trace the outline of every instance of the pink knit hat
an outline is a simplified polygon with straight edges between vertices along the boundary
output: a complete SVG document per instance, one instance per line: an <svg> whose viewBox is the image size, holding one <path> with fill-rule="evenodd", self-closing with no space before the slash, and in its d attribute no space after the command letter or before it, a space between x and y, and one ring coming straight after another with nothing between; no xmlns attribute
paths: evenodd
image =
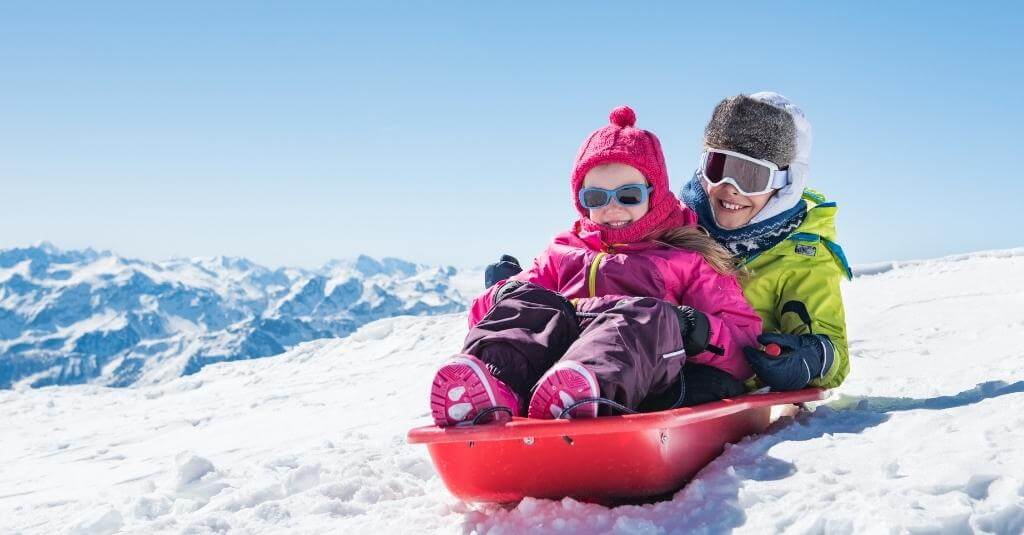
<svg viewBox="0 0 1024 535"><path fill-rule="evenodd" d="M652 132L635 128L636 114L629 106L619 106L609 114L610 124L595 131L583 142L576 158L571 180L574 203L581 216L580 223L584 230L600 231L603 241L608 244L639 242L654 237L658 232L684 225L685 217L678 200L669 187L667 170L659 140ZM615 229L596 223L589 219L589 211L579 203L578 194L587 173L594 167L611 163L619 163L632 166L642 173L653 188L649 201L649 210L644 216L625 227Z"/></svg>

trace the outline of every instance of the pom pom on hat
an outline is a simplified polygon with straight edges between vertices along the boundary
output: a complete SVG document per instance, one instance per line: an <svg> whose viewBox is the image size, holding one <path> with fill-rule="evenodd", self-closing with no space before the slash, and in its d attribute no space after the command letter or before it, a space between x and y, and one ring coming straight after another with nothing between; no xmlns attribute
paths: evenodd
<svg viewBox="0 0 1024 535"><path fill-rule="evenodd" d="M655 188L654 196L659 197L663 194L672 196L668 188L667 172L660 143L653 133L635 127L636 115L633 109L622 104L609 112L609 124L598 129L591 133L581 146L575 162L571 180L571 185L574 197L578 194L586 173L596 166L611 163L620 163L634 167L642 173L650 185ZM588 212L577 201L577 207L581 214L586 216Z"/></svg>
<svg viewBox="0 0 1024 535"><path fill-rule="evenodd" d="M634 127L636 120L636 116L634 110L627 106L619 106L612 110L609 116L610 122L615 125L621 127Z"/></svg>

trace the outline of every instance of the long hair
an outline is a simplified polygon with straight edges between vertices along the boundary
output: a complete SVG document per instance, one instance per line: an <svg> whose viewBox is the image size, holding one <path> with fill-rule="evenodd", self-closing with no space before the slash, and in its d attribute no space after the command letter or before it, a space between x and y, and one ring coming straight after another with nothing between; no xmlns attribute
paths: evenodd
<svg viewBox="0 0 1024 535"><path fill-rule="evenodd" d="M677 249L691 250L701 254L708 263L718 272L725 275L739 276L741 271L738 261L723 247L708 234L701 226L681 226L666 230L657 237L656 241Z"/></svg>

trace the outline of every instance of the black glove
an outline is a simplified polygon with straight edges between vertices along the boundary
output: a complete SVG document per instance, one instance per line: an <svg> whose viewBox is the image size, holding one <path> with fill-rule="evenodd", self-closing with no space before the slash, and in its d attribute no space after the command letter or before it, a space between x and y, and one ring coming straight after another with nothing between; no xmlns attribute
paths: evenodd
<svg viewBox="0 0 1024 535"><path fill-rule="evenodd" d="M509 294L522 286L526 284L526 282L518 280L507 280L502 283L493 296L493 303L497 303Z"/></svg>
<svg viewBox="0 0 1024 535"><path fill-rule="evenodd" d="M519 280L507 280L502 283L493 296L493 304L496 304L513 292L529 283ZM576 318L576 309L572 302L561 294L532 284L534 288L550 294L557 298L558 304L569 318Z"/></svg>
<svg viewBox="0 0 1024 535"><path fill-rule="evenodd" d="M687 356L694 356L706 350L716 354L724 354L722 349L710 344L711 333L709 320L705 314L691 307L683 305L674 307L676 313L684 343L684 351Z"/></svg>
<svg viewBox="0 0 1024 535"><path fill-rule="evenodd" d="M485 270L485 287L489 288L499 281L502 281L523 271L517 259L510 255L502 255L498 262L488 265Z"/></svg>
<svg viewBox="0 0 1024 535"><path fill-rule="evenodd" d="M753 370L765 384L778 391L789 391L802 389L815 379L822 378L828 373L834 362L834 348L829 338L824 335L792 335L773 333L768 333L758 336L758 342L764 345L777 344L782 350L779 356L773 357L764 351L753 347L744 348L745 357Z"/></svg>

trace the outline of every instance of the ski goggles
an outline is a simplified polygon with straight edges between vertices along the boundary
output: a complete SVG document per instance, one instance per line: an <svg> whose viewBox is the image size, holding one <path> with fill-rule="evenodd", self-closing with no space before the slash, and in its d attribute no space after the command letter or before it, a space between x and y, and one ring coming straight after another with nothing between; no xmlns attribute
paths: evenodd
<svg viewBox="0 0 1024 535"><path fill-rule="evenodd" d="M769 161L756 159L740 153L725 150L708 148L702 153L700 163L700 172L704 179L709 185L731 184L744 195L757 195L785 187L789 182L788 171L780 170L777 165Z"/></svg>
<svg viewBox="0 0 1024 535"><path fill-rule="evenodd" d="M642 184L628 184L611 190L593 187L582 188L579 192L578 197L580 204L587 209L597 209L608 205L613 199L622 206L636 206L646 202L653 187Z"/></svg>

